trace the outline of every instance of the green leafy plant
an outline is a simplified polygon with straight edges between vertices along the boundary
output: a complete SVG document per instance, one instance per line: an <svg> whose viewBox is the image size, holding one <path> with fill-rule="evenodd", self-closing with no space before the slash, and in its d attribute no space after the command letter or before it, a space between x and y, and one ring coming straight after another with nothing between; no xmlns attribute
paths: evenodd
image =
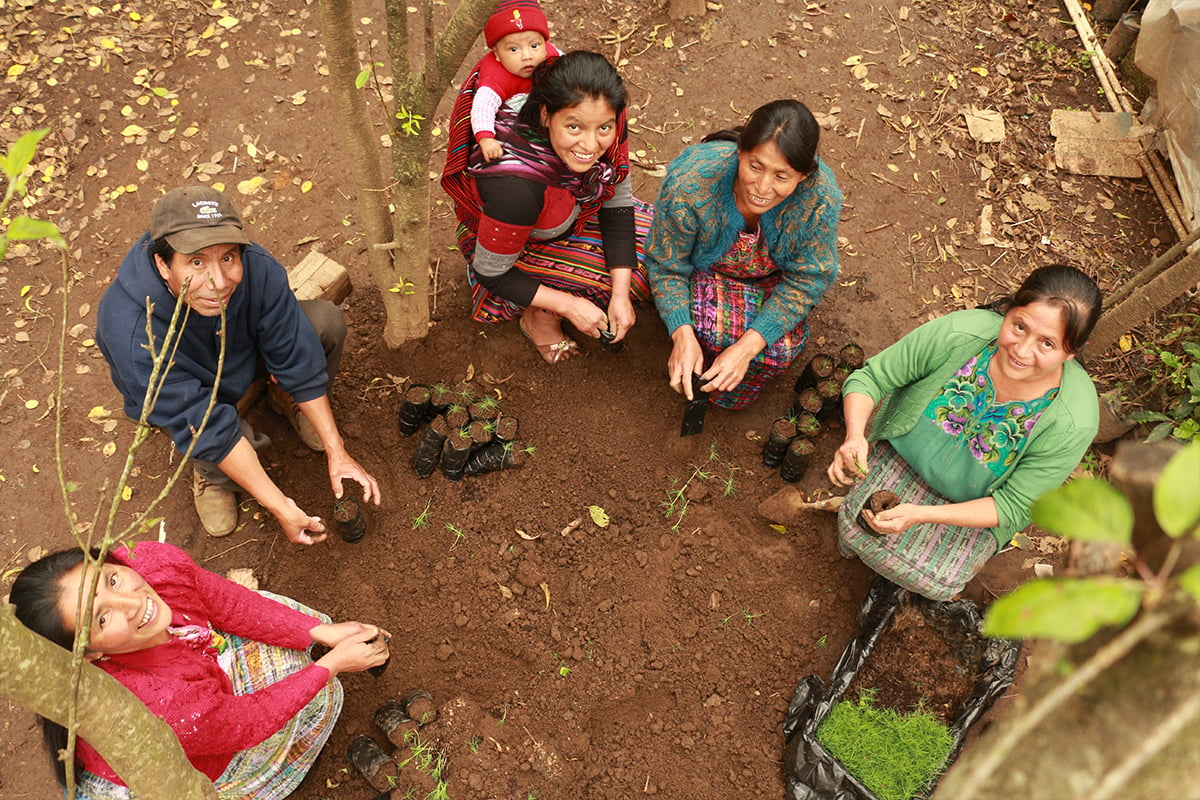
<svg viewBox="0 0 1200 800"><path fill-rule="evenodd" d="M386 290L389 292L402 294L407 296L412 295L415 293L413 282L404 278L402 278Z"/></svg>
<svg viewBox="0 0 1200 800"><path fill-rule="evenodd" d="M355 88L360 89L364 88L373 75L375 69L383 66L383 62L373 62L369 64L356 75L355 82Z"/></svg>
<svg viewBox="0 0 1200 800"><path fill-rule="evenodd" d="M1105 576L1079 578L1059 577L1031 580L992 604L985 619L983 632L990 636L1009 638L1047 638L1067 642L1082 642L1107 625L1125 626L1143 606L1152 608L1163 602L1178 587L1200 602L1200 565L1194 565L1176 577L1171 575L1183 537L1200 538L1200 494L1196 490L1196 476L1200 474L1200 440L1194 440L1171 458L1153 488L1153 511L1163 532L1176 541L1158 573L1153 573L1141 560L1134 562L1140 578L1124 580ZM1032 521L1039 527L1073 540L1130 543L1135 515L1129 502L1112 484L1093 478L1079 478L1039 498L1031 508Z"/></svg>
<svg viewBox="0 0 1200 800"><path fill-rule="evenodd" d="M435 746L421 737L418 730L411 730L406 733L403 747L393 756L401 770L411 765L430 779L434 788L426 794L424 800L449 800L447 773L447 755L444 749Z"/></svg>
<svg viewBox="0 0 1200 800"><path fill-rule="evenodd" d="M1157 423L1145 441L1152 442L1171 436L1182 441L1188 441L1200 437L1200 342L1193 338L1200 335L1200 314L1189 313L1174 316L1182 319L1183 324L1163 336L1159 343L1148 345L1145 352L1153 357L1150 380L1155 389L1167 393L1162 411L1146 409L1134 412L1128 418L1139 423ZM1178 352L1168 347L1172 345L1178 345Z"/></svg>
<svg viewBox="0 0 1200 800"><path fill-rule="evenodd" d="M843 700L833 707L817 731L816 738L850 772L880 800L907 800L923 790L942 770L953 746L953 739L948 728L922 707L908 713L876 707L873 693L864 690L857 702Z"/></svg>
<svg viewBox="0 0 1200 800"><path fill-rule="evenodd" d="M446 522L445 525L446 530L450 531L454 538L452 543L449 549L452 550L456 548L466 536L463 530L459 527L451 523Z"/></svg>
<svg viewBox="0 0 1200 800"><path fill-rule="evenodd" d="M564 678L570 676L574 670L567 665L564 659L555 652L551 653L559 664L557 671L559 676Z"/></svg>
<svg viewBox="0 0 1200 800"><path fill-rule="evenodd" d="M741 613L748 627L753 627L754 621L765 615L765 612L754 613L747 609L742 609Z"/></svg>
<svg viewBox="0 0 1200 800"><path fill-rule="evenodd" d="M399 122L399 130L406 136L416 136L420 134L421 123L425 117L408 109L402 104L399 111L394 115Z"/></svg>
<svg viewBox="0 0 1200 800"><path fill-rule="evenodd" d="M477 401L477 405L479 409L489 414L497 409L500 405L499 401L495 398L488 396ZM494 430L494 420L489 424L492 424Z"/></svg>
<svg viewBox="0 0 1200 800"><path fill-rule="evenodd" d="M0 153L0 168L6 177L6 189L4 198L0 203L0 218L4 215L14 198L26 196L29 175L25 174L35 155L38 144L49 132L49 128L43 128L23 134L5 153ZM0 239L0 261L5 258L9 241L27 241L48 239L65 253L67 245L57 225L51 222L37 219L21 214L12 218Z"/></svg>

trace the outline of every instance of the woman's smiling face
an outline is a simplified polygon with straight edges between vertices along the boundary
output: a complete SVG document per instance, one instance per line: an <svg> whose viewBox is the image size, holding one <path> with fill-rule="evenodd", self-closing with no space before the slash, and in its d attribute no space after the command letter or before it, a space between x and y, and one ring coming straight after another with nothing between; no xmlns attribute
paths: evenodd
<svg viewBox="0 0 1200 800"><path fill-rule="evenodd" d="M591 168L613 143L617 134L617 113L603 96L586 98L577 104L563 108L553 114L548 115L543 111L542 122L547 128L552 149L571 172L582 173Z"/></svg>
<svg viewBox="0 0 1200 800"><path fill-rule="evenodd" d="M1064 344L1065 331L1064 312L1061 306L1043 301L1036 301L1024 306L1015 306L1006 313L998 335L996 364L1005 377L1012 381L1028 384L1057 381L1064 363L1075 357Z"/></svg>
<svg viewBox="0 0 1200 800"><path fill-rule="evenodd" d="M172 612L149 584L134 569L107 562L100 567L101 573L93 609L88 652L93 655L127 653L147 649L170 641L167 629L171 622ZM58 609L66 630L78 630L77 613L80 584L84 579L84 565L80 564L64 574L59 582L60 590Z"/></svg>
<svg viewBox="0 0 1200 800"><path fill-rule="evenodd" d="M806 176L792 168L774 141L767 141L750 150L738 152L739 167L734 186L735 201L738 209L747 219L755 219L784 201Z"/></svg>

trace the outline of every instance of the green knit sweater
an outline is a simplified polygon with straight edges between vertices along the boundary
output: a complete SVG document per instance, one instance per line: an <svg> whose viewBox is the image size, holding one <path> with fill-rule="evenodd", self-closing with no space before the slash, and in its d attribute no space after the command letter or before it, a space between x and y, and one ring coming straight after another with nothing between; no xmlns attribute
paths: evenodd
<svg viewBox="0 0 1200 800"><path fill-rule="evenodd" d="M871 441L888 440L913 430L928 404L957 370L998 336L1002 316L989 310L957 311L924 324L872 358L846 381L843 394L858 392L869 396L877 403L884 399L876 412L869 437ZM1042 494L1061 485L1077 465L1098 431L1099 402L1092 381L1076 359L1064 363L1059 394L1038 420L1013 464L987 488L985 495L994 498L1000 523L993 531L999 546L1006 544L1016 532L1029 525L1029 506Z"/></svg>

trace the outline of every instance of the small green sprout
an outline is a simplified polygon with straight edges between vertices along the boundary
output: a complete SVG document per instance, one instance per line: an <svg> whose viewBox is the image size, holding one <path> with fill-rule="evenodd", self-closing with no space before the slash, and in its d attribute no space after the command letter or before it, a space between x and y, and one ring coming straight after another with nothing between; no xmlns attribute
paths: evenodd
<svg viewBox="0 0 1200 800"><path fill-rule="evenodd" d="M414 530L425 527L428 523L430 515L430 508L432 500L430 498L425 505L424 509L417 515L414 517L411 528Z"/></svg>

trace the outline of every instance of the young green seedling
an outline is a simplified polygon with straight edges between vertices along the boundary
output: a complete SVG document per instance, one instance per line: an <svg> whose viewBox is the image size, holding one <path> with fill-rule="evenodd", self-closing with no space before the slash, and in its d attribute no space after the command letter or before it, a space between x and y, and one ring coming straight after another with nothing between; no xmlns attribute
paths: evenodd
<svg viewBox="0 0 1200 800"><path fill-rule="evenodd" d="M748 626L753 627L754 621L759 618L765 615L765 612L753 613L746 609L742 609L741 612Z"/></svg>
<svg viewBox="0 0 1200 800"><path fill-rule="evenodd" d="M425 505L424 509L416 516L414 517L411 528L414 530L425 527L429 521L430 509L432 500L430 498Z"/></svg>

